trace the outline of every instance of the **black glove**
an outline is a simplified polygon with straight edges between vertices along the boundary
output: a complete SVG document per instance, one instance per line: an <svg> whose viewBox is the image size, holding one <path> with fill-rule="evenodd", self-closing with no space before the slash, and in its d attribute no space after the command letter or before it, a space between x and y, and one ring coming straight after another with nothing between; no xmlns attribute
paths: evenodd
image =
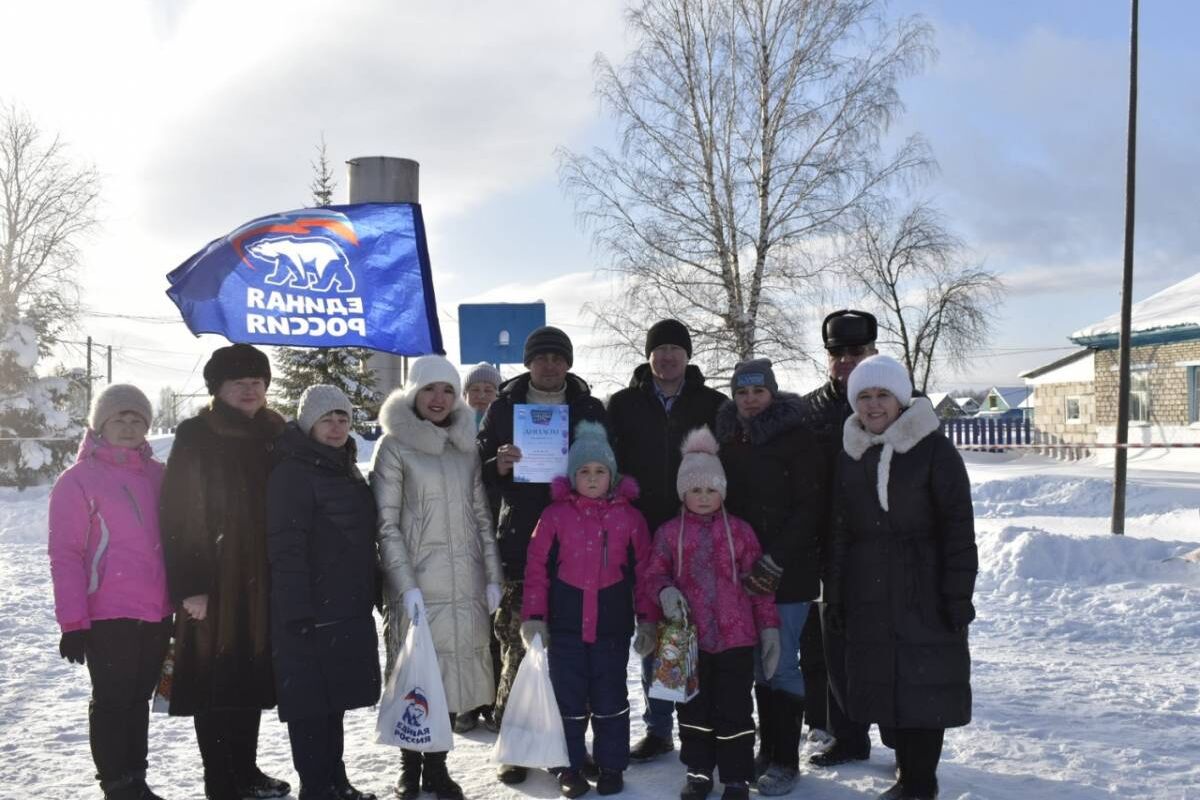
<svg viewBox="0 0 1200 800"><path fill-rule="evenodd" d="M59 647L60 656L72 663L85 664L85 653L88 630L75 630L66 632L61 635Z"/></svg>
<svg viewBox="0 0 1200 800"><path fill-rule="evenodd" d="M743 578L742 583L747 592L757 595L771 595L777 591L783 570L769 555L763 555L755 564L751 573Z"/></svg>
<svg viewBox="0 0 1200 800"><path fill-rule="evenodd" d="M952 600L944 598L940 609L943 620L948 628L955 632L963 632L975 618L976 613L972 602L968 599L956 599Z"/></svg>
<svg viewBox="0 0 1200 800"><path fill-rule="evenodd" d="M290 621L284 626L290 634L306 637L311 636L315 629L315 620L312 618L303 618Z"/></svg>
<svg viewBox="0 0 1200 800"><path fill-rule="evenodd" d="M844 607L839 603L825 603L823 612L821 616L823 624L828 631L838 635L844 634L845 630L845 626Z"/></svg>

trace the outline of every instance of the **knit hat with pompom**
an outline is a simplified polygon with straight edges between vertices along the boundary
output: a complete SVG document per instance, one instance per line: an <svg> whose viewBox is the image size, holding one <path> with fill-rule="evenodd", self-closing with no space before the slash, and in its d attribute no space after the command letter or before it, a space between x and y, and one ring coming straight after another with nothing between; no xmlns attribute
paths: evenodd
<svg viewBox="0 0 1200 800"><path fill-rule="evenodd" d="M716 490L724 501L726 494L726 476L722 465L718 457L718 443L708 427L704 426L691 431L685 438L681 447L682 458L677 477L677 491L681 501L690 489L698 487L708 487Z"/></svg>
<svg viewBox="0 0 1200 800"><path fill-rule="evenodd" d="M582 421L575 426L575 438L569 448L567 476L573 489L576 484L576 472L587 463L595 462L603 465L608 469L610 477L610 488L615 488L619 480L615 456L609 443L606 430L600 422Z"/></svg>

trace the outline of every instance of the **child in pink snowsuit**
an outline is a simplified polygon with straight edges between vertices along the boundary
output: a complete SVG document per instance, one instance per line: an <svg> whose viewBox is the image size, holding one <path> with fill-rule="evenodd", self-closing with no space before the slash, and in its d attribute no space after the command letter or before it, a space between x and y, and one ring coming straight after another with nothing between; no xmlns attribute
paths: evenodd
<svg viewBox="0 0 1200 800"><path fill-rule="evenodd" d="M87 430L75 463L60 476L51 491L49 509L49 553L57 619L61 629L60 655L72 663L87 664L93 686L89 714L89 736L98 778L106 800L143 800L156 797L146 786L149 701L157 684L170 637L172 608L168 596L158 520L158 503L164 465L154 459L146 439L152 408L145 395L133 385L112 384L95 398Z"/></svg>
<svg viewBox="0 0 1200 800"><path fill-rule="evenodd" d="M747 594L741 582L762 554L753 529L744 520L727 514L723 506L726 480L713 434L705 426L689 433L682 446L683 456L677 479L677 490L684 505L678 518L666 522L655 532L653 549L643 589L657 599L665 616L675 620L685 617L696 626L699 646L699 694L690 701L677 706L682 747L680 757L688 769L682 800L703 800L713 789L713 769L718 767L724 788L722 800L741 800L749 797L749 783L753 778L754 727L751 694L754 672L754 646L761 644L763 667L768 678L773 674L780 655L779 616L772 596Z"/></svg>
<svg viewBox="0 0 1200 800"><path fill-rule="evenodd" d="M570 763L557 773L563 796L577 797L590 789L582 773L588 763L584 735L591 721L598 794L616 794L623 789L622 771L628 766L630 729L626 674L635 615L641 619L634 648L645 655L654 647L656 628L647 618L658 615L651 597L638 590L639 577L650 555L649 529L641 513L630 504L639 494L633 478L617 476L615 457L601 423L579 422L568 456L568 476L555 479L551 488L553 503L542 512L527 550L521 633L528 648L536 634L547 644L551 679L562 718Z"/></svg>

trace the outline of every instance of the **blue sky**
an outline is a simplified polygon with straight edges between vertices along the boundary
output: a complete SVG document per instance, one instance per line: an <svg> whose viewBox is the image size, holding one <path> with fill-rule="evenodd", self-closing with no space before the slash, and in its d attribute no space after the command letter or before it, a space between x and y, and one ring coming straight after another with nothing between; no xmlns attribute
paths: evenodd
<svg viewBox="0 0 1200 800"><path fill-rule="evenodd" d="M446 1L435 5L356 2L330 21L323 3L146 2L123 4L14 3L5 20L28 32L0 52L0 97L21 102L46 129L60 131L77 154L94 162L105 176L104 228L85 245L84 296L90 309L172 318L163 275L206 242L251 218L304 203L314 143L323 132L338 172L340 201L347 187L340 164L350 157L382 154L414 158L422 163L422 190L443 325L451 345L458 302L546 299L550 321L565 326L585 354L578 370L606 391L623 382L633 364L597 357L580 305L612 288L558 184L553 149L606 143L610 128L592 95L591 61L599 51L618 61L626 45L619 4L541 0L513 5ZM891 4L890 15L921 13L936 27L937 63L901 86L908 109L894 133L921 132L931 144L941 169L923 188L983 262L1007 279L1011 292L988 352L941 381L941 388L1015 382L1017 372L1057 357L1071 331L1107 316L1118 306L1122 240L1128 4L1114 1L995 2L908 0ZM1192 39L1200 9L1187 1L1143 3L1136 299L1200 271L1199 189L1200 69ZM90 317L78 332L117 345L117 379L198 390L197 361L221 340L193 337L180 326ZM77 350L61 354L70 363L81 360Z"/></svg>

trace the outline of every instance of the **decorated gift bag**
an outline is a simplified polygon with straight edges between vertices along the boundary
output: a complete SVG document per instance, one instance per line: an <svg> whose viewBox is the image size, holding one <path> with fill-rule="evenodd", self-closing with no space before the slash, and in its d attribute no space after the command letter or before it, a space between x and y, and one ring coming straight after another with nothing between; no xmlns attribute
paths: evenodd
<svg viewBox="0 0 1200 800"><path fill-rule="evenodd" d="M653 679L648 693L649 697L680 703L688 702L699 693L698 637L695 626L689 623L685 614L681 620L660 622L658 628L658 641L653 664Z"/></svg>
<svg viewBox="0 0 1200 800"><path fill-rule="evenodd" d="M500 764L546 769L567 766L569 762L562 720L551 681L546 651L541 640L541 635L536 635L520 665L504 711L498 739L492 753L492 760Z"/></svg>
<svg viewBox="0 0 1200 800"><path fill-rule="evenodd" d="M152 711L158 713L169 713L170 700L173 680L174 658L174 640L171 640L161 668L159 681L152 699Z"/></svg>
<svg viewBox="0 0 1200 800"><path fill-rule="evenodd" d="M412 621L381 700L376 730L378 743L424 752L445 752L453 748L453 740L448 707L432 638L423 610Z"/></svg>

